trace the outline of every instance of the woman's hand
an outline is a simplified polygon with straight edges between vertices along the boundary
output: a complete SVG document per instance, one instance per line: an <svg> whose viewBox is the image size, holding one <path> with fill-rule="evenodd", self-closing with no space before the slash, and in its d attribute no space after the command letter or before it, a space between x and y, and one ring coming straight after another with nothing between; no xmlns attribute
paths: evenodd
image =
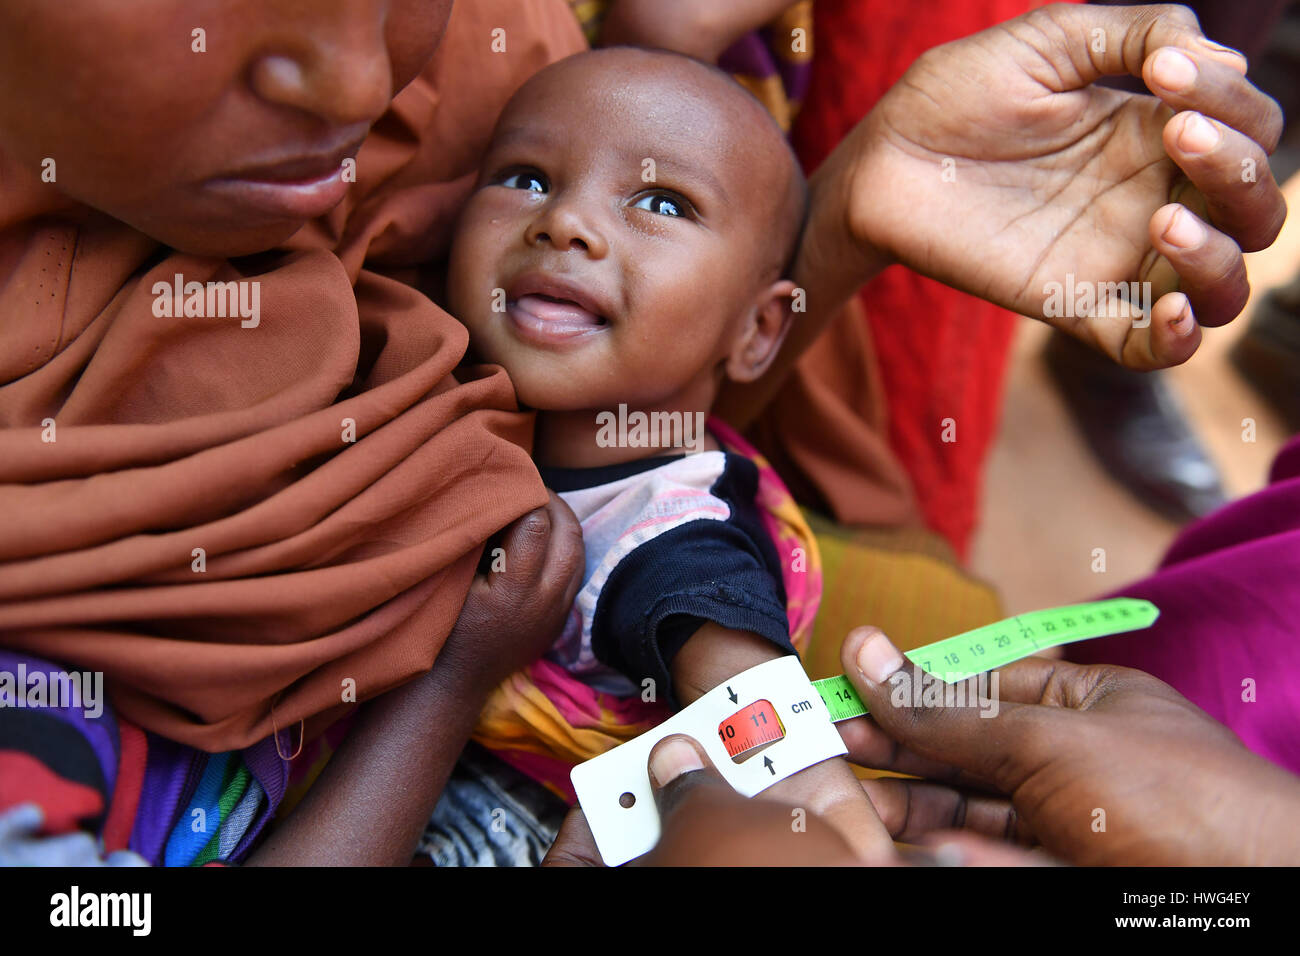
<svg viewBox="0 0 1300 956"><path fill-rule="evenodd" d="M1278 236L1286 206L1266 162L1283 128L1279 106L1244 79L1245 58L1204 38L1191 11L1179 6L1118 7L1070 4L1050 6L923 54L836 150L815 177L814 224L844 213L850 251L837 253L858 271L892 260L1020 313L1041 318L1093 345L1128 367L1147 370L1185 362L1200 342L1199 325L1220 326L1241 312L1249 291L1241 252L1263 249ZM1151 323L1120 315L1048 315L1050 283L1060 284L1062 312L1077 301L1069 279L1105 296L1105 283L1151 282ZM1091 85L1104 75L1140 74L1155 98ZM809 244L803 267L819 274L837 254L824 238Z"/></svg>
<svg viewBox="0 0 1300 956"><path fill-rule="evenodd" d="M977 865L1020 865L1044 863L1041 857L969 833L931 834L924 841L938 846L934 852L909 848L898 854L891 848L875 847L865 856L855 851L843 831L843 820L835 821L764 793L762 798L748 799L735 792L718 772L697 742L684 735L671 735L658 743L650 753L648 769L663 829L657 846L633 864L643 866L719 865L726 866L824 866L962 863ZM582 810L571 809L543 866L603 866ZM826 765L820 763L796 775L792 780Z"/></svg>
<svg viewBox="0 0 1300 956"><path fill-rule="evenodd" d="M998 670L996 717L985 707L915 707L915 694L893 692L919 675L878 629L852 631L842 647L841 662L872 715L838 725L855 763L915 775L926 780L882 779L863 783L894 838L908 842L936 828L955 827L1039 844L1059 858L1075 864L1186 865L1294 864L1300 857L1300 780L1247 750L1234 735L1161 681L1140 671L1030 658ZM964 696L956 700L975 700L975 677Z"/></svg>

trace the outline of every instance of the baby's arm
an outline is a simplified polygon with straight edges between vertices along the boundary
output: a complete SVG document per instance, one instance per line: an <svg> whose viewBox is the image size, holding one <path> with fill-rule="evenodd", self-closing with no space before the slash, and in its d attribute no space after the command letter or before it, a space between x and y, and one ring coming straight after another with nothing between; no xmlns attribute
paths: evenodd
<svg viewBox="0 0 1300 956"><path fill-rule="evenodd" d="M861 857L872 858L892 852L892 841L870 804L857 778L844 758L837 757L822 762L793 775L764 791L763 795L819 814L833 825ZM706 623L686 642L673 659L670 668L677 697L683 707L688 705L709 690L751 667L783 655L781 649L768 640L751 633L726 628L714 623Z"/></svg>

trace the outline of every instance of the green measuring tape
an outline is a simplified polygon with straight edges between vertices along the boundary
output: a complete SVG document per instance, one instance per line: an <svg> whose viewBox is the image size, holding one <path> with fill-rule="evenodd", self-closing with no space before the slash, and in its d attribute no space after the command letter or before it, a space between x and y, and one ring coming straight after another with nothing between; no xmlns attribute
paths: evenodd
<svg viewBox="0 0 1300 956"><path fill-rule="evenodd" d="M1131 598L1116 598L1038 611L1009 618L909 651L905 656L925 671L950 684L1005 665L1048 648L1073 642L1147 628L1159 617L1159 610L1149 601ZM868 711L846 676L839 675L812 682L825 703L834 722L865 715Z"/></svg>

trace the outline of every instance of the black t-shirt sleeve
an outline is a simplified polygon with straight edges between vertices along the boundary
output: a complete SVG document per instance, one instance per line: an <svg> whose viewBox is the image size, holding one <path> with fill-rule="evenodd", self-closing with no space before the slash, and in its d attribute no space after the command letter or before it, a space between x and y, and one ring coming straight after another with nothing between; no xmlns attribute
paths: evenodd
<svg viewBox="0 0 1300 956"><path fill-rule="evenodd" d="M669 671L672 660L691 635L707 622L759 635L785 651L794 653L775 550L762 532L755 533L756 516L740 514L727 521L703 519L689 522L646 542L627 555L611 573L603 589L593 618L592 643L595 656L639 684L648 676L673 707L678 706Z"/></svg>

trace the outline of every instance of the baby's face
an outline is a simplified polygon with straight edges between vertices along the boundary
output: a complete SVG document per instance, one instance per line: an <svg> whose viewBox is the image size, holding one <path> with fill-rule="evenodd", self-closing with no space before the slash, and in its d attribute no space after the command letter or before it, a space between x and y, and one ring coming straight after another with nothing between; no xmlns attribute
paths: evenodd
<svg viewBox="0 0 1300 956"><path fill-rule="evenodd" d="M507 368L523 404L543 410L681 407L706 412L722 376L722 367L758 291L778 277L789 234L780 214L790 190L790 156L759 105L691 62L674 63L625 49L572 57L538 75L521 89L502 115L476 187L460 219L451 257L448 290L452 313L469 327L478 356Z"/></svg>

